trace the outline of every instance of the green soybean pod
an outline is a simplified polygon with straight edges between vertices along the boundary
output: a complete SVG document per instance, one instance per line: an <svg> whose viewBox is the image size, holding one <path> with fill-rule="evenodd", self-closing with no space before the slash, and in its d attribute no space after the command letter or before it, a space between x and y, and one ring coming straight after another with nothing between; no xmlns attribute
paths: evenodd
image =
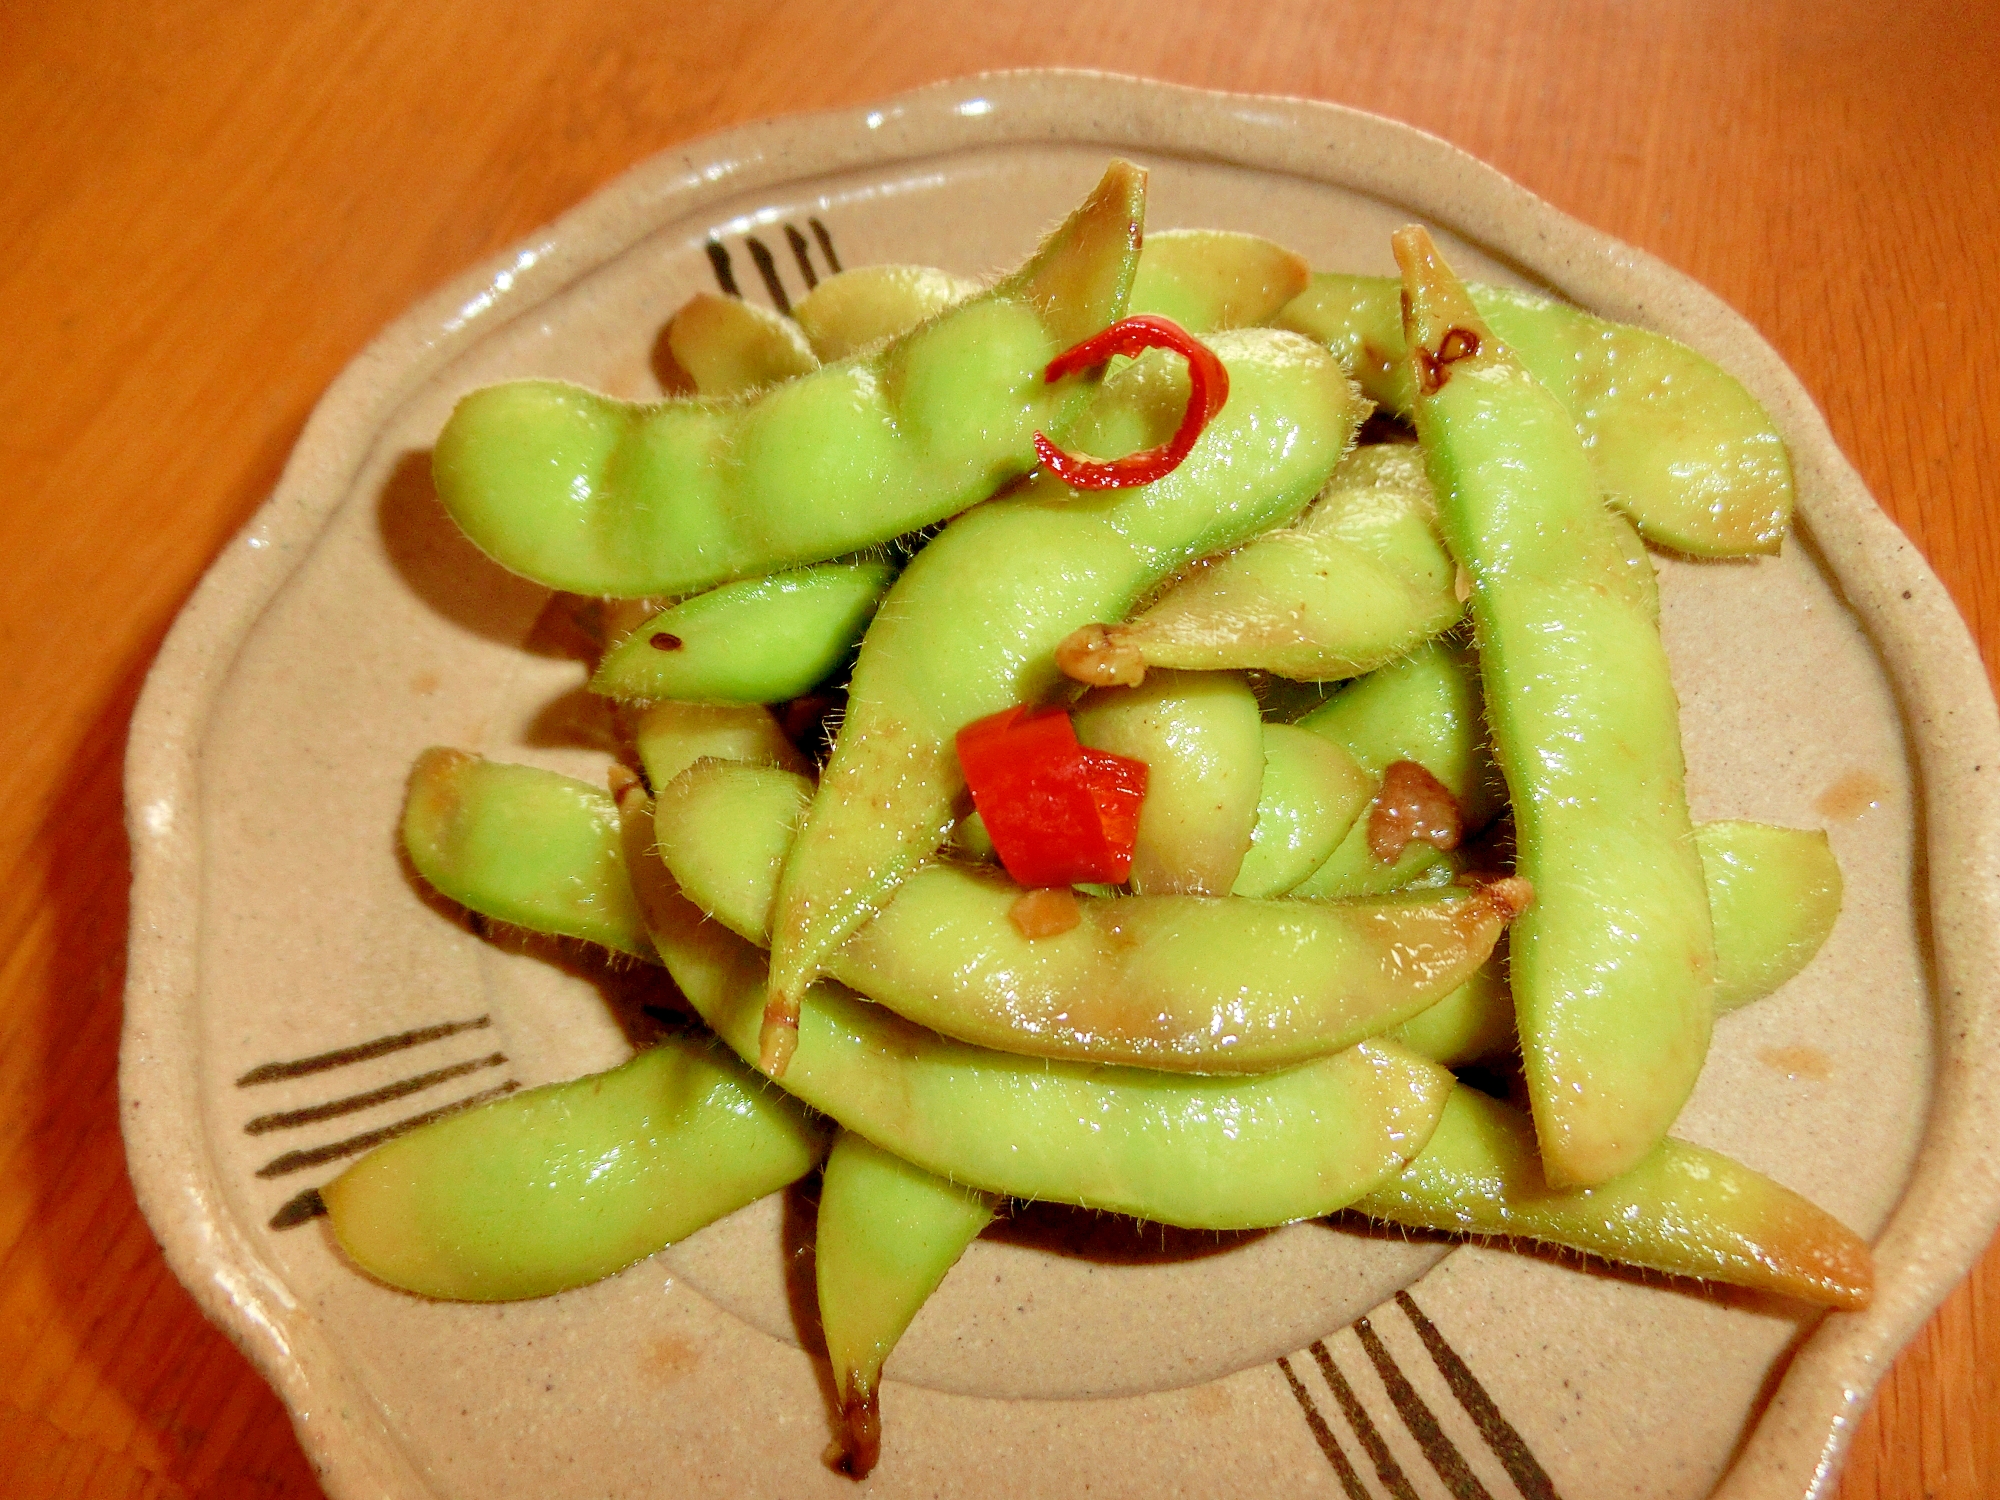
<svg viewBox="0 0 2000 1500"><path fill-rule="evenodd" d="M1667 1137L1624 1173L1592 1188L1564 1188L1547 1180L1537 1157L1534 1127L1521 1112L1462 1086L1452 1091L1435 1134L1402 1174L1353 1205L1368 1217L1430 1230L1530 1239L1576 1249L1624 1264L1778 1293L1847 1310L1867 1305L1872 1291L1872 1258L1867 1242L1807 1199L1720 1153Z"/></svg>
<svg viewBox="0 0 2000 1500"><path fill-rule="evenodd" d="M662 788L699 759L717 759L771 765L804 774L810 765L765 706L744 704L693 704L669 700L652 704L639 715L633 729L633 742L650 787Z"/></svg>
<svg viewBox="0 0 2000 1500"><path fill-rule="evenodd" d="M1263 324L1304 291L1310 280L1309 266L1295 254L1257 236L1228 231L1170 229L1145 236L1127 312L1167 316L1197 334ZM914 265L884 264L845 270L823 281L794 307L794 316L807 341L822 360L841 359L897 336L979 292L978 284L937 268Z"/></svg>
<svg viewBox="0 0 2000 1500"><path fill-rule="evenodd" d="M819 1202L814 1255L819 1310L847 1439L841 1469L855 1479L866 1477L879 1457L881 1440L878 1388L882 1366L920 1308L995 1214L995 1198L934 1176L846 1130L837 1133L825 1166Z"/></svg>
<svg viewBox="0 0 2000 1500"><path fill-rule="evenodd" d="M615 805L604 790L546 770L488 761L459 750L435 747L421 754L412 770L401 827L403 845L418 873L441 893L483 915L535 931L579 938L650 962L654 955L625 873Z"/></svg>
<svg viewBox="0 0 2000 1500"><path fill-rule="evenodd" d="M1328 352L1295 335L1244 329L1211 341L1229 373L1232 396L1178 469L1150 485L1083 495L1047 478L953 520L903 571L868 630L855 669L843 725L807 825L787 864L774 937L773 982L778 1022L832 949L876 911L907 871L936 850L950 827L963 783L952 740L959 729L983 715L1047 697L1059 683L1053 652L1066 635L1090 621L1121 616L1145 591L1193 558L1239 542L1303 509L1346 450L1360 414L1351 385ZM1074 438L1086 451L1118 454L1164 438L1180 419L1188 389L1182 363L1145 357L1113 371Z"/></svg>
<svg viewBox="0 0 2000 1500"><path fill-rule="evenodd" d="M1230 894L1246 897L1276 897L1295 889L1325 862L1372 799L1376 782L1349 753L1327 739L1294 725L1264 724L1262 731L1264 767L1251 845L1242 862Z"/></svg>
<svg viewBox="0 0 2000 1500"><path fill-rule="evenodd" d="M823 1132L804 1111L702 1039L674 1039L649 1049L616 1070L495 1100L436 1120L378 1147L321 1189L336 1237L349 1258L378 1280L423 1295L454 1300L497 1301L544 1296L606 1277L805 1174L824 1150Z"/></svg>
<svg viewBox="0 0 2000 1500"><path fill-rule="evenodd" d="M1504 1057L1518 1050L1512 996L1506 982L1502 952L1498 950L1470 979L1435 1004L1390 1030L1386 1035L1417 1054L1443 1066L1455 1068L1488 1059Z"/></svg>
<svg viewBox="0 0 2000 1500"><path fill-rule="evenodd" d="M1207 1074L1254 1074L1326 1054L1385 1031L1437 1001L1475 973L1529 893L1513 880L1373 902L1331 903L1184 896L1080 897L1078 924L1059 934L1026 937L1012 919L1023 890L998 872L939 862L916 870L875 917L829 957L828 970L837 981L924 1027L997 1051ZM693 767L660 794L654 831L660 856L684 894L708 916L760 947L766 943L777 870L810 790L802 779L768 767L710 764Z"/></svg>
<svg viewBox="0 0 2000 1500"><path fill-rule="evenodd" d="M796 1050L779 1084L802 1101L924 1170L987 1192L1098 1208L1183 1227L1222 1229L1266 1226L1329 1213L1396 1174L1428 1137L1452 1083L1449 1073L1391 1044L1372 1043L1256 1078L1206 1078L1002 1054L939 1037L827 982L803 998ZM768 981L766 956L684 898L655 854L652 810L634 789L620 802L635 888L669 972L699 1014L745 1059L757 1057Z"/></svg>
<svg viewBox="0 0 2000 1500"><path fill-rule="evenodd" d="M1293 252L1266 239L1241 232L1205 229L1155 231L1146 237L1131 295L1130 314L1163 316L1198 334L1265 324L1308 288L1311 273L1308 264Z"/></svg>
<svg viewBox="0 0 2000 1500"><path fill-rule="evenodd" d="M1549 298L1515 290L1474 286L1469 295L1482 319L1563 406L1585 442L1592 471L1605 498L1629 515L1649 540L1691 555L1717 557L1776 552L1786 529L1794 498L1788 452L1766 412L1735 378L1692 350L1658 333L1597 318ZM1276 323L1322 340L1338 353L1371 399L1407 418L1417 398L1398 308L1401 287L1395 278L1320 273Z"/></svg>
<svg viewBox="0 0 2000 1500"><path fill-rule="evenodd" d="M770 704L802 695L829 677L854 650L895 574L887 561L828 564L727 584L678 603L650 618L607 655L590 682L591 691L620 700Z"/></svg>
<svg viewBox="0 0 2000 1500"><path fill-rule="evenodd" d="M1824 831L1793 829L1737 820L1697 824L1693 831L1714 924L1716 967L1715 1011L1718 1016L1767 996L1802 971L1829 936L1841 908L1842 880ZM1436 1062L1450 1067L1516 1050L1513 997L1501 977L1498 955L1474 979L1391 1033L1396 1040Z"/></svg>
<svg viewBox="0 0 2000 1500"><path fill-rule="evenodd" d="M1296 680L1331 681L1361 676L1451 628L1465 613L1455 588L1456 569L1436 530L1435 506L1418 451L1408 444L1376 444L1357 449L1342 462L1313 506L1292 526L1268 532L1235 551L1206 561L1129 621L1102 626L1077 647L1083 658L1078 680L1135 682L1150 668L1258 669Z"/></svg>
<svg viewBox="0 0 2000 1500"><path fill-rule="evenodd" d="M701 292L684 305L669 323L666 337L669 351L703 397L727 397L747 394L811 372L820 362L793 321L736 297Z"/></svg>
<svg viewBox="0 0 2000 1500"><path fill-rule="evenodd" d="M554 588L606 596L680 595L735 578L846 555L956 514L1035 465L1034 432L1062 435L1093 389L1085 377L1046 382L1047 362L1122 314L1135 268L1144 204L1144 172L1116 161L1090 196L1015 275L887 345L743 398L632 404L554 381L523 381L476 390L461 401L438 438L432 464L440 498L468 537L499 564Z"/></svg>
<svg viewBox="0 0 2000 1500"><path fill-rule="evenodd" d="M1822 946L1841 910L1843 880L1824 831L1787 829L1736 819L1699 824L1695 830L1714 927L1716 958L1715 1008L1719 1015L1772 992L1801 971Z"/></svg>
<svg viewBox="0 0 2000 1500"><path fill-rule="evenodd" d="M1604 1182L1639 1163L1662 1140L1692 1088L1710 1042L1715 964L1711 918L1685 797L1678 708L1657 623L1626 588L1627 560L1569 415L1494 335L1420 227L1393 237L1408 296L1409 342L1420 385L1415 415L1449 545L1468 574L1487 712L1515 814L1519 872L1532 882L1537 898L1511 935L1511 977L1535 1123L1551 1182L1572 1186Z"/></svg>
<svg viewBox="0 0 2000 1500"><path fill-rule="evenodd" d="M771 767L743 764L706 764L693 767L659 791L655 800L655 836L660 855L681 891L707 915L760 948L767 948L779 874L812 798L809 779Z"/></svg>
<svg viewBox="0 0 2000 1500"><path fill-rule="evenodd" d="M903 264L880 264L844 270L824 280L794 306L794 317L813 351L825 362L847 358L900 335L979 293L979 284L937 268Z"/></svg>
<svg viewBox="0 0 2000 1500"><path fill-rule="evenodd" d="M1162 671L1136 687L1100 689L1087 694L1071 711L1080 744L1143 762L1148 768L1145 798L1140 806L1129 880L1135 894L1229 894L1253 843L1264 771L1264 733L1256 698L1240 674Z"/></svg>
<svg viewBox="0 0 2000 1500"><path fill-rule="evenodd" d="M1316 272L1306 290L1276 316L1274 323L1324 343L1337 355L1370 401L1407 421L1414 408L1415 391L1400 310L1400 284L1397 278Z"/></svg>

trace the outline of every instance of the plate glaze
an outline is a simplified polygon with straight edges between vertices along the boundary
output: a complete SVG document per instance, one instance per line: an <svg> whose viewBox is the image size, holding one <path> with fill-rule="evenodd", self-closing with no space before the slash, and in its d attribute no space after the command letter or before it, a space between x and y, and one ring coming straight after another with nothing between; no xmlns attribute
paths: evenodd
<svg viewBox="0 0 2000 1500"><path fill-rule="evenodd" d="M1972 1262L2000 1216L1995 975L2000 727L1979 659L1944 590L1863 489L1798 382L1745 323L1685 277L1572 221L1447 144L1392 122L1316 103L1219 95L1095 75L1028 72L944 84L876 107L752 126L665 153L401 318L329 389L271 499L212 569L161 651L135 720L127 773L136 885L121 1086L129 1156L140 1200L178 1275L279 1389L332 1495L850 1494L827 1467L828 1380L798 1288L811 1208L797 1193L773 1197L600 1285L536 1303L489 1307L426 1303L362 1278L298 1206L370 1135L473 1095L609 1067L647 1024L645 981L539 947L496 948L413 886L393 836L409 762L431 742L599 777L607 758L579 666L553 642L545 591L499 572L458 537L428 489L428 447L458 394L499 378L560 375L631 397L657 394L656 336L687 295L719 288L780 309L835 266L904 259L980 275L1017 260L1117 154L1152 168L1149 226L1212 225L1266 233L1325 267L1388 272L1390 228L1421 218L1466 275L1551 289L1594 311L1668 332L1724 363L1772 409L1799 475L1799 525L1779 558L1723 566L1661 559L1664 630L1681 697L1694 814L1827 827L1848 883L1842 919L1815 964L1777 995L1721 1022L1702 1083L1676 1130L1788 1183L1877 1240L1878 1297L1865 1313L1819 1318L1792 1304L1525 1253L1313 1223L1255 1236L1191 1236L1036 1209L975 1244L888 1365L885 1457L868 1487L885 1495L1193 1494L1794 1496L1827 1490L1847 1432L1894 1353Z"/></svg>

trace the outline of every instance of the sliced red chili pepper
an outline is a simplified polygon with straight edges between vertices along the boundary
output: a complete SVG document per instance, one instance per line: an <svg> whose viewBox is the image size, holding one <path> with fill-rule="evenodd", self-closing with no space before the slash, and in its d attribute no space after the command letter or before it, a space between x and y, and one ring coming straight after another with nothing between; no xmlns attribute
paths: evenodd
<svg viewBox="0 0 2000 1500"><path fill-rule="evenodd" d="M1079 746L1067 713L1059 708L1016 707L968 725L957 737L958 756L975 804L1004 867L1024 887L1064 886L1080 881L1119 883L1129 874L1139 808L1145 792L1147 769L1143 762Z"/></svg>
<svg viewBox="0 0 2000 1500"><path fill-rule="evenodd" d="M1136 838L1137 821L1147 788L1150 773L1145 762L1106 751L1085 748L1081 752L1084 782L1094 802L1109 858L1110 873L1093 877L1078 877L1122 884L1129 874Z"/></svg>
<svg viewBox="0 0 2000 1500"><path fill-rule="evenodd" d="M1217 355L1172 320L1152 315L1139 315L1120 320L1051 360L1044 373L1047 382L1100 365L1117 355L1135 356L1150 348L1167 348L1188 360L1190 396L1178 428L1166 444L1109 460L1095 460L1068 454L1038 431L1033 440L1042 463L1066 484L1079 489L1123 488L1151 483L1174 471L1186 457L1207 425L1226 403L1229 385L1227 371Z"/></svg>

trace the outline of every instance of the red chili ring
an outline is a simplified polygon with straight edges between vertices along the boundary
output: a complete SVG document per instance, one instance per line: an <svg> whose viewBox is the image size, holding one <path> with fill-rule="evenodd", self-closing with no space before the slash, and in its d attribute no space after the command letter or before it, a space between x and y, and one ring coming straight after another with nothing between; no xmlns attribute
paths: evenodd
<svg viewBox="0 0 2000 1500"><path fill-rule="evenodd" d="M1093 460L1066 453L1038 431L1033 441L1042 464L1072 488L1094 490L1130 487L1150 483L1172 472L1184 460L1207 425L1226 403L1229 386L1227 371L1217 355L1172 320L1152 315L1137 315L1120 320L1054 358L1045 369L1045 381L1052 382L1067 375L1099 366L1115 356L1135 356L1150 348L1169 349L1183 356L1188 363L1190 390L1188 403L1176 432L1166 444L1109 460Z"/></svg>

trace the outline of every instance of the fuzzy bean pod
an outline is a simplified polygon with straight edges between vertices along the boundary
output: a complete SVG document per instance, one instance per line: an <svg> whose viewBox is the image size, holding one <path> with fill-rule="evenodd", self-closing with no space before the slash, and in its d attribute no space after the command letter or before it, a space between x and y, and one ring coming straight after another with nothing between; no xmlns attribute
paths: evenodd
<svg viewBox="0 0 2000 1500"><path fill-rule="evenodd" d="M1093 389L1088 379L1045 382L1042 372L1052 357L1122 316L1136 266L1144 201L1144 172L1120 161L1020 272L883 347L742 398L632 404L555 381L525 380L475 391L460 402L437 440L432 464L440 499L469 538L497 562L527 577L570 592L625 597L684 594L736 578L845 555L954 515L1035 466L1034 432L1064 432Z"/></svg>
<svg viewBox="0 0 2000 1500"><path fill-rule="evenodd" d="M1658 333L1597 318L1552 299L1511 289L1475 286L1468 291L1481 319L1560 402L1584 441L1597 488L1654 542L1695 556L1738 556L1777 551L1790 518L1794 487L1788 453L1768 414L1735 378L1692 350ZM1277 324L1322 340L1337 352L1371 399L1407 419L1417 397L1398 307L1400 286L1395 278L1320 273L1309 289L1278 316Z"/></svg>
<svg viewBox="0 0 2000 1500"><path fill-rule="evenodd" d="M866 1476L879 1457L881 1438L878 1389L882 1366L920 1308L996 1212L994 1197L934 1176L844 1129L837 1134L824 1171L818 1211L814 1259L819 1310L847 1438L840 1468L856 1480Z"/></svg>
<svg viewBox="0 0 2000 1500"><path fill-rule="evenodd" d="M1629 1265L1773 1292L1847 1310L1867 1305L1872 1291L1872 1257L1866 1241L1798 1194L1717 1152L1668 1138L1620 1175L1592 1188L1563 1188L1544 1177L1531 1120L1505 1104L1462 1086L1452 1092L1435 1135L1402 1175L1354 1204L1357 1211L1375 1219L1430 1230L1529 1239L1576 1249Z"/></svg>
<svg viewBox="0 0 2000 1500"><path fill-rule="evenodd" d="M1500 342L1420 228L1393 237L1408 296L1406 324L1419 387L1415 415L1448 543L1467 572L1488 718L1516 820L1519 872L1534 884L1537 901L1511 934L1511 979L1537 1131L1551 1182L1584 1186L1609 1180L1643 1160L1665 1136L1701 1070L1712 1026L1715 963L1710 912L1686 802L1676 699L1657 622L1630 591L1628 562L1569 414Z"/></svg>

